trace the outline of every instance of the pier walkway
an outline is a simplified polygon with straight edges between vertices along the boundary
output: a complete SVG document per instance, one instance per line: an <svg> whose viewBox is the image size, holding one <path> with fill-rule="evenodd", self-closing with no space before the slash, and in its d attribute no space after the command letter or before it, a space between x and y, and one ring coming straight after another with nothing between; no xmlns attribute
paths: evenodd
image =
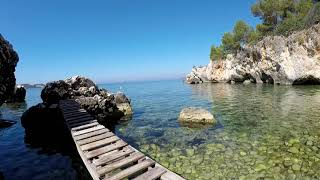
<svg viewBox="0 0 320 180"><path fill-rule="evenodd" d="M77 150L85 165L94 180L108 179L109 180L129 179L142 180L153 180L157 179L166 180L184 180L183 178L167 169L134 148L121 139L108 129L102 125L83 109L81 109L79 104L72 100L61 100L59 105L76 146Z"/></svg>

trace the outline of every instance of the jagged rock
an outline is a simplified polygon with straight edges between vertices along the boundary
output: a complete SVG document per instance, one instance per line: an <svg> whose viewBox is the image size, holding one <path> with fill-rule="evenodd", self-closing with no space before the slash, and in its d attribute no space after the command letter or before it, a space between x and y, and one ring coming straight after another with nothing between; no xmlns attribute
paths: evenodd
<svg viewBox="0 0 320 180"><path fill-rule="evenodd" d="M94 116L99 120L103 121L118 120L125 116L132 115L132 109L130 104L130 100L122 93L113 94L104 89L99 89L93 81L84 77L76 76L66 80L62 80L48 83L42 91L41 96L44 103L49 104L59 103L59 100L68 99L74 99L80 104L82 108L86 109L90 114Z"/></svg>
<svg viewBox="0 0 320 180"><path fill-rule="evenodd" d="M5 40L3 36L0 33L0 105L2 105L6 100L11 98L13 95L15 91L16 81L14 73L15 71L16 66L19 60L18 54L15 52L12 46L9 42Z"/></svg>
<svg viewBox="0 0 320 180"><path fill-rule="evenodd" d="M213 115L208 111L206 109L194 107L187 107L189 108L184 108L180 113L179 117L179 121L183 123L193 123L212 124L216 124L217 122Z"/></svg>
<svg viewBox="0 0 320 180"><path fill-rule="evenodd" d="M46 85L43 89L41 93L41 97L43 101L44 102L50 104L55 104L59 103L59 100L67 99L71 98L72 94L72 92L71 85L62 80L58 80L60 81L56 81L48 83Z"/></svg>
<svg viewBox="0 0 320 180"><path fill-rule="evenodd" d="M256 44L251 46L246 46L234 56L235 55L228 55L226 59L222 61L211 61L206 67L193 68L191 73L186 78L186 82L192 84L200 82L232 82L243 82L252 79L254 83L269 83L289 85L296 84L320 84L320 23L307 29L294 33L288 37L280 36L268 36Z"/></svg>
<svg viewBox="0 0 320 180"><path fill-rule="evenodd" d="M130 99L126 96L125 95L125 94L121 92L117 92L115 95L115 101L117 104L126 103L130 103Z"/></svg>
<svg viewBox="0 0 320 180"><path fill-rule="evenodd" d="M18 85L15 89L13 94L4 102L8 103L19 102L24 102L25 100L26 93L26 89L22 86Z"/></svg>

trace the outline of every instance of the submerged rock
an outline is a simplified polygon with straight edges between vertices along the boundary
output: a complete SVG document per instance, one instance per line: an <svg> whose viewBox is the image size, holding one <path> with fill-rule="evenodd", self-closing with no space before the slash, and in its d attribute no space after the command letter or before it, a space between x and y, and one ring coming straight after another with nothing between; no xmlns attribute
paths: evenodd
<svg viewBox="0 0 320 180"><path fill-rule="evenodd" d="M251 79L256 83L265 83L291 85L294 84L320 84L320 23L307 29L294 33L288 37L280 36L269 36L254 45L246 46L235 55L229 54L225 60L221 61L211 61L207 66L201 67L194 67L191 73L186 76L186 82L193 84L201 82L243 82Z"/></svg>
<svg viewBox="0 0 320 180"><path fill-rule="evenodd" d="M15 74L14 76L15 69L19 60L18 54L15 51L10 43L4 39L4 38L0 33L0 85L0 106L7 100L12 98L13 97L15 92L16 83Z"/></svg>
<svg viewBox="0 0 320 180"><path fill-rule="evenodd" d="M15 124L17 124L15 123L17 122L8 120L0 119L0 128L6 128L11 126Z"/></svg>
<svg viewBox="0 0 320 180"><path fill-rule="evenodd" d="M184 108L180 113L179 117L179 121L183 123L194 123L211 124L216 124L217 122L213 115L208 111L206 109L195 107L187 107L189 108Z"/></svg>

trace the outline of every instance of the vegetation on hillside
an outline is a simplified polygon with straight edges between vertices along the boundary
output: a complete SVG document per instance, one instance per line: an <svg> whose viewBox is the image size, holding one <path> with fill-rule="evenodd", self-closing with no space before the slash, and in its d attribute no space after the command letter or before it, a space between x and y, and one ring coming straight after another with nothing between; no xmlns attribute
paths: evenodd
<svg viewBox="0 0 320 180"><path fill-rule="evenodd" d="M210 59L213 60L221 60L225 58L227 54L236 54L244 45L256 43L264 37L270 35L280 35L287 36L293 32L305 28L309 27L314 24L320 22L320 2L313 0L257 0L257 2L251 6L251 12L255 17L259 17L261 20L261 24L259 24L254 28L249 25L245 22L241 20L236 22L232 32L228 32L224 33L220 46L211 46Z"/></svg>

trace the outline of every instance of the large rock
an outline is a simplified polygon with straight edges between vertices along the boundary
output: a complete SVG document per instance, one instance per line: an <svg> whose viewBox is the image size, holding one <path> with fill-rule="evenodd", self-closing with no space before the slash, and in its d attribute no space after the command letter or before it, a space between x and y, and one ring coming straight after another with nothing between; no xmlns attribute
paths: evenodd
<svg viewBox="0 0 320 180"><path fill-rule="evenodd" d="M210 124L216 124L217 122L213 115L208 111L206 109L195 107L187 107L189 108L184 108L180 113L179 117L179 121L183 123L193 123Z"/></svg>
<svg viewBox="0 0 320 180"><path fill-rule="evenodd" d="M19 60L18 54L15 51L10 43L4 39L4 38L0 33L0 105L2 105L6 100L11 98L13 95L15 91L16 82L15 75L14 76L15 69Z"/></svg>
<svg viewBox="0 0 320 180"><path fill-rule="evenodd" d="M222 61L211 61L206 67L193 68L191 73L186 77L186 81L191 84L194 84L200 82L243 82L246 80L251 80L256 83L269 83L289 85L296 84L320 84L320 24L317 24L308 29L294 33L288 37L280 36L270 36L266 37L255 45L245 47L235 55L228 55L226 59Z"/></svg>
<svg viewBox="0 0 320 180"><path fill-rule="evenodd" d="M48 104L52 104L59 103L59 100L70 99L74 99L80 104L82 108L86 109L90 114L94 116L99 120L103 121L118 120L125 116L129 117L133 113L131 108L130 101L123 93L119 93L113 94L104 89L99 89L95 83L91 80L84 77L76 76L71 78L64 80L57 81L48 83L44 88L41 93L41 97L44 103Z"/></svg>
<svg viewBox="0 0 320 180"><path fill-rule="evenodd" d="M24 86L22 86L18 85L18 87L17 85L14 92L5 102L9 103L16 102L24 102L25 100L26 94L26 90Z"/></svg>

